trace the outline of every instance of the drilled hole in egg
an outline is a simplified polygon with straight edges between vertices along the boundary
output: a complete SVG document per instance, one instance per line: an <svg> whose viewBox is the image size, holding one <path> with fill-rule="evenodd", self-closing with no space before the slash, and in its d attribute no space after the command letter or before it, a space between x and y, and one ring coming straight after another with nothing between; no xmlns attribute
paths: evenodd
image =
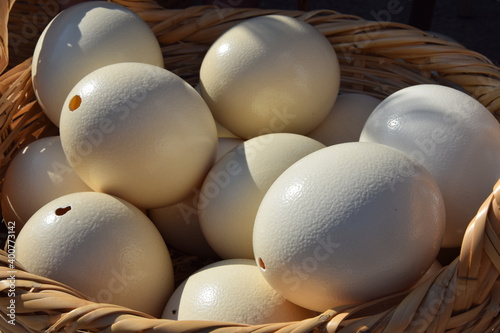
<svg viewBox="0 0 500 333"><path fill-rule="evenodd" d="M82 101L80 96L78 95L76 95L72 97L69 103L69 110L72 111L73 111L79 108L81 104Z"/></svg>
<svg viewBox="0 0 500 333"><path fill-rule="evenodd" d="M263 262L262 258L259 257L258 262L259 265L261 269L265 271L266 267L264 261Z"/></svg>
<svg viewBox="0 0 500 333"><path fill-rule="evenodd" d="M65 214L69 211L71 210L71 206L66 206L68 207L63 207L56 209L55 213L57 216L61 216Z"/></svg>

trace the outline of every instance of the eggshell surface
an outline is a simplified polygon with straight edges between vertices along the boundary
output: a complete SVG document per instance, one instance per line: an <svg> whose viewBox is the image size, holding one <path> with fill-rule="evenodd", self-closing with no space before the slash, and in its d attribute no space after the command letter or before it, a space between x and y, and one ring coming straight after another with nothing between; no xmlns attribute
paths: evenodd
<svg viewBox="0 0 500 333"><path fill-rule="evenodd" d="M122 5L103 1L88 1L70 7L60 12L46 27L39 38L34 50L32 71L33 85L37 99L44 112L53 123L59 126L60 116L64 101L74 85L86 75L96 69L110 64L124 62L141 62L163 67L163 56L158 41L146 22L133 12Z"/></svg>
<svg viewBox="0 0 500 333"><path fill-rule="evenodd" d="M301 158L325 146L317 141L302 135L289 133L274 133L264 135L247 140L223 156L210 170L201 187L198 202L199 219L202 232L210 245L219 256L224 259L237 258L244 258L253 259L252 237L254 220L260 203L265 193L277 177L292 164Z"/></svg>
<svg viewBox="0 0 500 333"><path fill-rule="evenodd" d="M354 142L333 145L310 154L295 163L282 173L269 189L262 201L255 220L253 239L255 259L268 283L287 299L303 307L322 312L333 307L361 303L409 288L426 272L436 258L443 237L445 218L443 200L438 187L430 174L420 165L399 150L379 144Z"/></svg>
<svg viewBox="0 0 500 333"><path fill-rule="evenodd" d="M317 127L306 135L328 146L340 143L359 141L359 138L364 125L370 114L382 100L369 95L358 93L345 93L338 96L333 107L324 121Z"/></svg>
<svg viewBox="0 0 500 333"><path fill-rule="evenodd" d="M314 128L324 119L335 102L340 82L340 74L338 60L334 50L323 34L309 24L294 18L280 15L266 15L246 20L229 29L214 42L203 59L200 70L200 88L202 96L207 102L217 121L235 135L245 139L268 133L287 132L301 134L305 134Z"/></svg>
<svg viewBox="0 0 500 333"><path fill-rule="evenodd" d="M217 147L217 134L214 120L205 102L192 87L179 77L167 70L156 66L139 63L121 63L103 67L89 74L74 87L66 100L61 117L60 129L62 145L69 162L81 178L94 190L118 196L141 208L147 209L166 206L179 202L188 196L193 187L201 185L206 174L214 163Z"/></svg>
<svg viewBox="0 0 500 333"><path fill-rule="evenodd" d="M80 178L74 171L69 164L62 148L59 136L51 136L36 140L29 144L16 155L10 163L5 175L1 191L2 214L5 220L15 222L16 230L19 231L29 218L40 208L52 200L69 193L88 191L93 191Z"/></svg>
<svg viewBox="0 0 500 333"><path fill-rule="evenodd" d="M478 209L491 192L493 186L500 177L500 125L489 111L475 99L456 89L439 85L417 85L402 89L386 98L373 112L365 124L360 137L360 141L380 143L394 147L404 152L422 164L431 173L441 189L446 208L446 230L442 247L460 247L467 226L476 214Z"/></svg>
<svg viewBox="0 0 500 333"><path fill-rule="evenodd" d="M157 316L161 315L163 309L174 288L173 269L168 250L159 233L150 220L138 209L126 201L107 194L95 192L80 192L63 196L48 203L35 213L20 232L15 245L16 259L31 273L53 279L74 288L90 297L95 302L116 304Z"/></svg>
<svg viewBox="0 0 500 333"><path fill-rule="evenodd" d="M313 317L315 313L300 307L286 300L267 284L254 261L250 259L230 259L216 262L207 266L196 272L181 284L175 291L165 307L162 318L178 320L207 320L239 323L253 325L300 320Z"/></svg>

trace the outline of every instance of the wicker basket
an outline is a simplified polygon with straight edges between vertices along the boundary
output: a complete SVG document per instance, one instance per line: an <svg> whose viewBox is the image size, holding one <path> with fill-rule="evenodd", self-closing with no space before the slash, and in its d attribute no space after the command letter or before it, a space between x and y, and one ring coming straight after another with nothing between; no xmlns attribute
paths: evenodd
<svg viewBox="0 0 500 333"><path fill-rule="evenodd" d="M492 194L478 210L477 216L472 220L459 254L438 273L417 288L360 305L326 311L316 317L301 321L252 326L229 323L198 321L181 322L158 319L142 313L115 305L94 303L84 295L60 283L26 272L19 263L12 262L12 245L16 235L7 232L5 251L0 251L0 313L4 320L0 320L0 331L5 332L85 332L89 331L122 332L323 332L500 332L500 208L500 182L492 185ZM274 13L296 17L313 25L327 37L337 52L342 72L341 92L361 92L382 98L403 87L421 83L437 83L458 88L472 95L499 118L500 114L500 69L483 56L452 42L438 38L412 27L397 23L368 21L354 16L326 10L309 12L253 9L219 8L208 6L199 6L182 9L167 9L152 0L114 0L136 12L150 25L162 46L166 68L176 73L193 85L197 83L200 64L207 49L221 33L242 20L256 16ZM4 175L6 167L16 152L34 139L57 133L57 129L46 118L35 100L30 77L31 56L36 39L50 17L54 15L60 0L17 0L1 0L0 5L0 85L0 175ZM15 326L8 323L12 318L8 306L15 301ZM12 293L13 277L15 277L15 297ZM7 49L8 32L12 38Z"/></svg>

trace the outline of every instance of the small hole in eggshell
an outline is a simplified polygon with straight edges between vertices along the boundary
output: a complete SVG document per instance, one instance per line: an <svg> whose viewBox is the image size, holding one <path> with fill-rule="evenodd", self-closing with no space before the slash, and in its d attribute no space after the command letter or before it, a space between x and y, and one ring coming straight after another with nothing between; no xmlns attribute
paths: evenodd
<svg viewBox="0 0 500 333"><path fill-rule="evenodd" d="M61 216L65 214L69 211L71 210L71 206L66 206L68 207L63 207L56 209L55 213L57 216Z"/></svg>
<svg viewBox="0 0 500 333"><path fill-rule="evenodd" d="M69 110L72 111L73 111L79 108L81 104L82 101L80 96L78 95L76 95L72 97L69 103Z"/></svg>
<svg viewBox="0 0 500 333"><path fill-rule="evenodd" d="M258 262L258 263L261 269L265 271L266 267L264 262L261 257L260 259L259 257Z"/></svg>

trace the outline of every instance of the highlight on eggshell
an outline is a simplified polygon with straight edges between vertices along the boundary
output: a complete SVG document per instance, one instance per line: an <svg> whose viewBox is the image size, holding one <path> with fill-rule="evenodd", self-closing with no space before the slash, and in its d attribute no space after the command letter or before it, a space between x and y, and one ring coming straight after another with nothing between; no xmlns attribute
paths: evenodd
<svg viewBox="0 0 500 333"><path fill-rule="evenodd" d="M198 210L201 229L209 244L220 257L225 259L238 258L253 258L252 238L254 221L258 208L263 197L276 178L291 165L301 158L325 146L317 141L303 135L288 133L273 133L256 137L245 141L227 153L212 166L201 187L198 202Z"/></svg>
<svg viewBox="0 0 500 333"><path fill-rule="evenodd" d="M141 208L147 209L167 206L179 202L189 195L192 188L200 185L214 162L217 148L217 135L215 122L204 100L188 83L168 70L156 66L140 63L121 63L102 67L84 77L71 91L67 98L62 112L60 131L62 146L70 164L85 183L94 190L118 196Z"/></svg>
<svg viewBox="0 0 500 333"><path fill-rule="evenodd" d="M334 103L340 86L340 72L338 60L334 49L324 35L311 25L298 19L281 15L265 15L245 20L227 30L212 44L203 59L200 70L200 91L211 110L216 121L240 138L247 139L264 134L282 132L305 134L309 132L324 120Z"/></svg>
<svg viewBox="0 0 500 333"><path fill-rule="evenodd" d="M1 197L2 216L7 221L15 222L17 233L23 226L36 211L52 200L69 193L88 191L93 191L81 179L71 167L68 162L64 153L59 136L50 136L35 140L22 149L11 161L6 171L2 186Z"/></svg>
<svg viewBox="0 0 500 333"><path fill-rule="evenodd" d="M159 44L154 34L146 22L134 12L120 4L104 1L86 1L69 7L63 10L50 21L41 34L34 49L32 65L32 73L33 86L37 100L45 114L55 125L59 126L60 116L63 104L69 92L75 84L85 76L94 70L110 64L124 62L140 62L163 67L163 55Z"/></svg>
<svg viewBox="0 0 500 333"><path fill-rule="evenodd" d="M445 209L439 187L425 168L402 152L386 145L362 142L351 142L326 147L310 154L294 163L279 176L266 193L259 207L254 225L253 244L255 260L267 282L287 299L303 307L321 312L330 308L363 303L407 289L423 276L435 260L440 249L445 227Z"/></svg>
<svg viewBox="0 0 500 333"><path fill-rule="evenodd" d="M162 318L181 321L188 320L205 320L253 325L302 320L316 316L315 312L303 308L286 300L267 284L255 263L253 259L229 259L219 261L205 266L188 277L174 292L168 301L162 314Z"/></svg>
<svg viewBox="0 0 500 333"><path fill-rule="evenodd" d="M120 305L155 316L160 316L164 306L174 289L174 272L169 252L160 234L151 221L137 208L124 200L107 194L96 192L81 192L65 195L51 201L38 210L27 222L17 237L15 244L16 259L28 272L60 282L77 290L96 302Z"/></svg>
<svg viewBox="0 0 500 333"><path fill-rule="evenodd" d="M500 125L491 112L475 99L460 90L436 84L422 84L404 88L390 95L380 103L367 120L360 136L360 141L384 144L401 150L420 163L430 172L440 188L444 199L446 210L446 230L442 245L447 248L460 247L467 227L481 205L491 192L492 185L500 178Z"/></svg>

